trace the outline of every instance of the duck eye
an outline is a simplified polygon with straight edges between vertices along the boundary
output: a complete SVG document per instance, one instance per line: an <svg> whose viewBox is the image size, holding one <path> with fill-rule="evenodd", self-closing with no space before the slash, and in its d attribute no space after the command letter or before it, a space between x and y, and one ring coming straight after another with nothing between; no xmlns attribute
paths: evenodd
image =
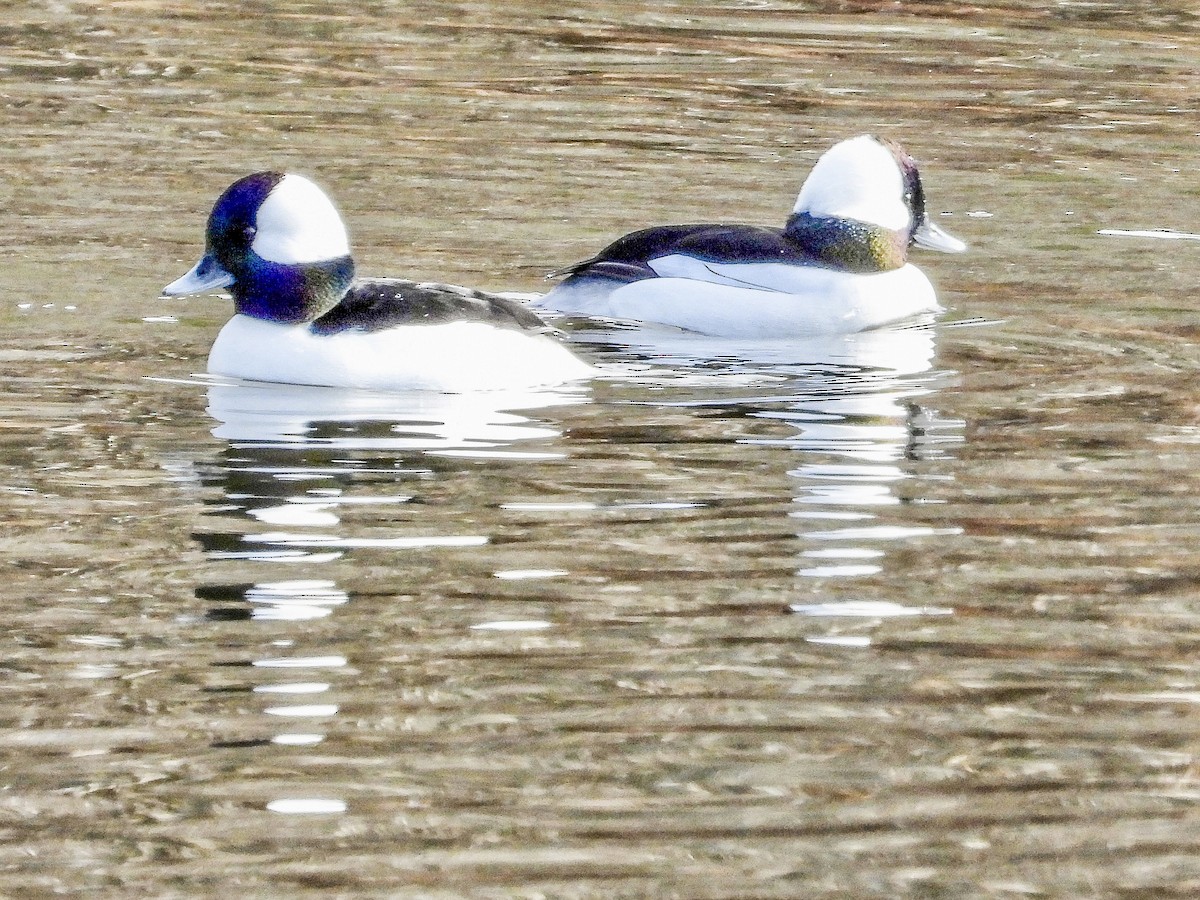
<svg viewBox="0 0 1200 900"><path fill-rule="evenodd" d="M242 230L242 236L246 244L248 245L253 242L257 232L257 229L253 226L247 225Z"/></svg>

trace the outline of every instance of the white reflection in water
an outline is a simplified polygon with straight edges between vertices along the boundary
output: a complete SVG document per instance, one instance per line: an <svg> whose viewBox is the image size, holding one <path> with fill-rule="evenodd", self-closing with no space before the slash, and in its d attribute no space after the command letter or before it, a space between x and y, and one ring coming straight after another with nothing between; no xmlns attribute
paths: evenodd
<svg viewBox="0 0 1200 900"><path fill-rule="evenodd" d="M935 329L922 324L812 340L733 341L641 326L575 333L577 338L633 354L640 364L629 369L636 380L693 392L694 396L657 405L726 408L794 428L795 434L746 437L739 442L797 453L797 464L787 471L796 508L788 515L798 523L821 525L799 531L802 564L795 573L806 591L834 592L839 582L873 576L885 571L888 546L942 534L957 534L961 529L904 523L904 509L921 503L921 482L947 478L913 464L936 459L963 440L964 422L941 417L929 404L940 375L934 371ZM907 608L881 600L796 604L794 614L882 619L910 615L950 614L951 610ZM833 634L807 637L807 641L841 647L870 647L869 636ZM512 504L509 508L540 509L560 513L578 508L565 505Z"/></svg>
<svg viewBox="0 0 1200 900"><path fill-rule="evenodd" d="M813 564L798 567L797 576L832 590L839 580L863 578L885 572L887 545L961 530L882 522L870 524L886 511L921 502L919 478L929 478L912 464L941 457L946 448L962 441L963 422L943 418L923 403L933 392L933 331L902 330L875 334L875 341L859 344L863 363L873 350L882 351L870 367L827 382L824 390L810 392L785 408L766 411L763 416L795 426L797 435L765 443L790 447L805 454L802 463L789 471L796 484L794 519L827 520L826 527L800 531L800 538L815 545L800 554ZM950 609L906 607L886 600L853 600L791 605L793 613L813 617L848 617L879 620L906 616L951 614ZM871 640L863 635L808 636L810 642L849 647L868 647ZM828 521L853 522L852 527L828 528ZM903 496L896 492L899 485L906 485Z"/></svg>
<svg viewBox="0 0 1200 900"><path fill-rule="evenodd" d="M492 576L504 580L526 580L555 578L565 576L569 574L566 570L552 569L529 569L527 570L505 570L494 572Z"/></svg>
<svg viewBox="0 0 1200 900"><path fill-rule="evenodd" d="M877 526L820 531L805 532L806 537L818 540L875 540L892 541L939 535L956 535L962 533L959 527L936 528L923 526L910 527L881 525Z"/></svg>
<svg viewBox="0 0 1200 900"><path fill-rule="evenodd" d="M565 454L557 452L543 452L524 450L490 450L473 447L469 449L456 449L434 450L427 451L440 456L477 459L504 460L518 460L533 461L559 459L564 458ZM536 436L550 437L558 433L546 430L541 435L525 434L526 438Z"/></svg>
<svg viewBox="0 0 1200 900"><path fill-rule="evenodd" d="M312 705L297 705L291 706L269 707L263 710L266 715L301 717L325 717L335 715L338 710L338 706L333 704L316 704Z"/></svg>
<svg viewBox="0 0 1200 900"><path fill-rule="evenodd" d="M664 501L662 502L617 502L605 504L594 502L508 502L500 504L500 509L530 512L563 512L592 511L604 509L621 510L653 510L672 511L703 508L704 503L688 501Z"/></svg>
<svg viewBox="0 0 1200 900"><path fill-rule="evenodd" d="M257 609L252 612L252 618L261 621L297 621L318 619L327 617L331 613L330 609L322 607L300 606L289 607L285 606L277 606Z"/></svg>
<svg viewBox="0 0 1200 900"><path fill-rule="evenodd" d="M220 422L212 434L241 446L264 443L274 447L322 447L361 450L452 452L459 456L476 450L485 455L515 441L556 436L557 431L520 414L516 411L587 402L587 387L482 392L475 394L443 394L421 391L390 393L295 385L224 381L208 386L208 413ZM387 428L359 428L364 423L385 424Z"/></svg>
<svg viewBox="0 0 1200 900"><path fill-rule="evenodd" d="M1200 234L1163 229L1152 229L1132 230L1108 228L1098 230L1097 234L1109 236L1147 238L1171 240L1185 240L1200 241Z"/></svg>
<svg viewBox="0 0 1200 900"><path fill-rule="evenodd" d="M884 571L881 565L864 564L855 565L836 565L814 566L798 569L797 574L803 577L821 578L852 577L871 575Z"/></svg>
<svg viewBox="0 0 1200 900"><path fill-rule="evenodd" d="M875 522L886 511L921 502L914 478L931 479L912 463L934 460L963 439L964 422L944 418L926 404L935 391L935 331L928 328L884 329L817 342L801 342L791 350L805 365L769 366L766 371L792 373L793 394L751 401L749 415L794 427L793 436L746 438L743 443L797 451L799 463L787 472L794 484L795 520L826 521L823 527L798 533L808 547L801 555L813 564L800 566L797 575L808 580L837 580L877 575L884 570L886 547L896 541L909 541L939 534L957 534L959 529ZM853 522L852 527L828 528L828 522ZM846 545L831 549L821 546L830 540ZM907 484L903 497L895 487ZM751 357L761 365L762 354Z"/></svg>
<svg viewBox="0 0 1200 900"><path fill-rule="evenodd" d="M775 413L774 418L792 423L799 431L796 438L779 442L818 456L789 472L800 488L794 500L799 507L817 507L818 513L794 511L795 518L834 518L829 511L840 508L858 509L857 523L867 523L879 515L871 510L917 503L919 487L908 487L903 498L895 492L896 487L915 478L907 462L936 458L946 446L961 439L962 422L938 418L936 413L919 405L920 398L931 391L926 383L910 378L906 389L897 391L894 377L885 371L875 373L885 390L853 396L806 398L797 414ZM804 540L848 542L839 554L823 553L822 558L862 559L883 556L879 543L958 533L960 529L882 524L801 531ZM805 566L798 570L799 577L825 579L861 578L883 572L883 561L876 563L850 562Z"/></svg>
<svg viewBox="0 0 1200 900"><path fill-rule="evenodd" d="M471 535L427 536L409 536L386 538L357 538L332 535L314 535L299 533L265 533L242 536L245 542L283 546L361 548L392 549L420 549L440 547L473 547L488 544L487 536Z"/></svg>
<svg viewBox="0 0 1200 900"><path fill-rule="evenodd" d="M332 656L307 657L273 658L253 661L252 666L267 668L338 668L348 665L344 656Z"/></svg>
<svg viewBox="0 0 1200 900"><path fill-rule="evenodd" d="M819 339L753 342L732 341L635 326L602 336L587 333L588 339L632 349L646 364L639 378L709 391L675 404L685 407L738 405L747 416L794 428L794 433L747 437L739 442L797 453L797 464L788 470L795 507L789 515L799 523L821 523L810 530L802 526L798 536L804 545L796 573L805 590L833 591L840 580L860 579L886 571L888 547L937 535L956 534L961 529L905 523L904 508L922 503L921 483L947 478L915 464L937 459L963 439L964 422L941 417L929 404L941 375L934 371L936 329L917 325ZM882 618L916 613L883 601L795 605L794 613ZM809 640L843 646L869 646L869 638L834 635ZM740 387L758 386L758 395L727 395Z"/></svg>
<svg viewBox="0 0 1200 900"><path fill-rule="evenodd" d="M223 518L241 515L241 525L201 537L208 559L220 566L257 565L303 565L306 574L325 564L364 550L412 553L449 548L477 549L490 543L487 534L455 534L453 520L422 523L421 488L441 470L427 456L455 456L482 459L542 460L563 455L537 448L521 449L520 442L544 442L558 436L559 429L525 414L527 410L586 402L586 387L453 396L418 392L387 394L328 388L222 381L208 385L209 413L220 422L212 434L228 442L216 473L224 495L212 508ZM220 584L207 585L200 594L224 602L210 617L218 620L266 622L275 627L328 617L352 598L332 580L311 577L251 582L234 571ZM297 680L253 685L252 692L274 702L261 708L263 719L284 722L337 720L339 704L310 702L333 687L328 681ZM345 656L300 654L251 660L252 666L263 673L342 669L350 677ZM273 801L267 808L284 813L341 812L343 801L295 798ZM552 627L545 621L490 621L473 626L479 632L536 632ZM322 732L286 730L269 738L272 746L310 747L326 739ZM559 577L566 571L513 569L496 575L511 580ZM271 647L296 647L297 639L267 641Z"/></svg>
<svg viewBox="0 0 1200 900"><path fill-rule="evenodd" d="M898 504L900 501L887 485L845 485L825 485L817 484L809 488L805 495L796 498L797 502L809 504L830 504L859 506L868 505L885 505Z"/></svg>
<svg viewBox="0 0 1200 900"><path fill-rule="evenodd" d="M923 616L940 616L953 614L953 609L941 607L912 607L885 601L843 601L813 604L795 604L790 607L792 611L798 614L817 617L851 617L884 618Z"/></svg>
<svg viewBox="0 0 1200 900"><path fill-rule="evenodd" d="M559 429L524 415L523 410L582 403L589 398L586 386L536 390L493 391L472 395L413 392L386 393L319 387L220 380L208 385L208 412L221 422L212 433L228 441L225 494L231 511L241 510L252 520L287 530L214 537L207 549L210 559L317 565L339 559L348 551L360 549L418 550L445 547L478 547L488 542L487 535L421 534L381 535L327 533L341 523L347 507L410 503L412 494L395 490L398 480L433 474L430 469L408 463L425 455L539 460L563 455L558 452L515 449L514 443L557 437ZM257 618L314 618L328 613L315 608L292 608L263 611ZM364 495L351 490L355 478L372 474L388 477L371 479L372 493ZM390 456L398 463L391 468L380 468L378 460ZM296 465L279 464L294 450ZM326 529L326 533L309 533L307 529Z"/></svg>
<svg viewBox="0 0 1200 900"><path fill-rule="evenodd" d="M542 630L551 628L552 624L546 621L534 620L506 620L481 623L470 626L471 630L502 631L521 631Z"/></svg>
<svg viewBox="0 0 1200 900"><path fill-rule="evenodd" d="M286 563L316 563L329 562L340 558L343 554L339 552L311 553L301 550L255 550L232 551L212 550L208 551L208 556L215 560L247 560Z"/></svg>
<svg viewBox="0 0 1200 900"><path fill-rule="evenodd" d="M330 503L310 504L295 502L295 498L289 498L284 504L247 510L248 514L264 524L301 527L305 526L326 527L337 524L340 520L338 516L331 511L335 505Z"/></svg>
<svg viewBox="0 0 1200 900"><path fill-rule="evenodd" d="M510 502L500 504L500 508L506 510L563 512L582 511L591 511L599 508L599 504L592 502Z"/></svg>
<svg viewBox="0 0 1200 900"><path fill-rule="evenodd" d="M789 513L789 517L798 519L840 521L859 521L873 518L872 514L829 509L814 510L810 509L802 509Z"/></svg>
<svg viewBox="0 0 1200 900"><path fill-rule="evenodd" d="M865 559L882 557L885 553L879 549L860 547L834 547L836 548L812 549L803 551L802 556L806 558L833 559Z"/></svg>
<svg viewBox="0 0 1200 900"><path fill-rule="evenodd" d="M810 463L798 467L788 473L794 477L805 478L824 478L842 480L856 480L891 482L909 477L899 466L859 465L820 463Z"/></svg>
<svg viewBox="0 0 1200 900"><path fill-rule="evenodd" d="M260 693L303 694L322 693L330 689L329 683L319 682L298 682L290 683L263 685L259 685L253 688L253 692Z"/></svg>
<svg viewBox="0 0 1200 900"><path fill-rule="evenodd" d="M317 580L296 580L261 583L254 585L245 591L245 600L253 605L251 613L253 619L272 620L300 620L322 618L329 615L334 607L347 603L348 593L337 588L334 582Z"/></svg>
<svg viewBox="0 0 1200 900"><path fill-rule="evenodd" d="M103 679L116 677L121 673L118 666L114 664L82 664L69 671L67 677L78 679Z"/></svg>
<svg viewBox="0 0 1200 900"><path fill-rule="evenodd" d="M871 646L871 638L867 636L843 635L829 635L827 636L809 636L805 640L810 643L845 647L862 648Z"/></svg>
<svg viewBox="0 0 1200 900"><path fill-rule="evenodd" d="M314 733L287 733L276 735L271 739L272 743L279 745L296 746L304 746L313 745L321 742L324 738L324 734Z"/></svg>
<svg viewBox="0 0 1200 900"><path fill-rule="evenodd" d="M845 374L860 371L885 371L894 375L920 374L930 369L934 354L934 330L927 319L903 327L887 328L853 334L800 338L790 337L771 340L743 340L707 336L662 327L623 323L600 330L576 329L571 337L580 342L618 347L635 354L644 362L641 373L626 372L625 379L636 373L651 381L673 376L688 383L750 384L809 377L820 371Z"/></svg>
<svg viewBox="0 0 1200 900"><path fill-rule="evenodd" d="M347 805L344 801L333 799L311 798L285 798L271 801L265 805L268 810L279 813L292 814L322 814L341 813L346 811Z"/></svg>
<svg viewBox="0 0 1200 900"><path fill-rule="evenodd" d="M797 489L795 517L869 521L877 517L874 509L899 506L904 500L894 491L897 485L912 480L911 461L937 458L946 447L961 442L964 422L941 418L936 411L922 405L922 399L934 393L935 330L928 327L904 327L808 341L774 342L726 348L725 359L740 358L764 377L786 375L790 392L746 401L752 416L792 426L797 432L790 436L743 439L745 444L786 448L803 454L798 465L788 471ZM941 532L925 527L880 525L830 531L801 532L806 540L870 541L908 539ZM713 339L690 343L676 336L660 354L665 362L686 359L688 349L718 354L720 343ZM857 564L813 567L801 571L802 576L853 577L877 573L881 565ZM878 557L881 550L865 545L863 556Z"/></svg>

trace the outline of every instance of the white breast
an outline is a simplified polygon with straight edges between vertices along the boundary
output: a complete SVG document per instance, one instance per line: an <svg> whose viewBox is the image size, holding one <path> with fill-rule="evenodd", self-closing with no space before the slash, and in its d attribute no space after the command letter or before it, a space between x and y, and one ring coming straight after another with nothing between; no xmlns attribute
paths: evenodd
<svg viewBox="0 0 1200 900"><path fill-rule="evenodd" d="M237 315L224 326L209 353L208 372L250 380L382 390L429 390L453 393L557 384L592 376L594 370L557 342L545 336L473 322L405 326L372 333L345 332L327 336L315 336L306 325L288 326Z"/></svg>

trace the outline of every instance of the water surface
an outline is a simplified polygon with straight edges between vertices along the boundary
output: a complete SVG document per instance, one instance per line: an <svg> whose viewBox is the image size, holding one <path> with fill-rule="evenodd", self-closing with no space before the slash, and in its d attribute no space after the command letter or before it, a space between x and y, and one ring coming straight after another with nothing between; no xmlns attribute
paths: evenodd
<svg viewBox="0 0 1200 900"><path fill-rule="evenodd" d="M1193 896L1200 881L1197 853L1198 449L1195 245L1154 232L1196 233L1196 17L1175 4L921 5L663 2L588 6L475 2L359 5L30 4L10 12L0 55L6 240L0 297L5 571L0 890L15 894L198 896L217 893L523 897ZM973 245L966 257L920 256L950 310L940 325L819 343L739 344L580 330L572 336L607 374L578 389L463 399L224 384L194 378L229 307L216 299L161 300L156 292L195 261L210 203L232 178L268 166L315 176L343 208L362 271L538 291L546 273L643 224L717 220L782 222L809 165L835 140L869 130L899 138L919 160L937 220Z"/></svg>

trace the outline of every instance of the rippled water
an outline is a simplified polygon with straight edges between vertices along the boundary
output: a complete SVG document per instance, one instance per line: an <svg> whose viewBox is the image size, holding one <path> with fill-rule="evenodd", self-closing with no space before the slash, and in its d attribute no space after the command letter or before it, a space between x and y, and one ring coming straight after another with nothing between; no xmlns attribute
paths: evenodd
<svg viewBox="0 0 1200 900"><path fill-rule="evenodd" d="M237 888L252 896L1190 896L1200 891L1197 833L1200 621L1197 263L1196 220L1197 16L1177 3L954 4L664 2L569 6L535 3L300 4L33 3L8 11L0 60L5 241L2 292L5 710L0 739L0 892L200 897ZM920 256L951 310L939 325L818 343L739 344L629 332L572 334L606 374L576 391L438 398L215 383L194 377L228 308L214 299L160 300L157 290L195 260L211 200L232 178L269 165L315 175L343 208L363 271L533 292L548 272L641 224L712 220L781 222L810 163L833 141L868 130L899 137L921 162L932 209L973 247L966 257Z"/></svg>

